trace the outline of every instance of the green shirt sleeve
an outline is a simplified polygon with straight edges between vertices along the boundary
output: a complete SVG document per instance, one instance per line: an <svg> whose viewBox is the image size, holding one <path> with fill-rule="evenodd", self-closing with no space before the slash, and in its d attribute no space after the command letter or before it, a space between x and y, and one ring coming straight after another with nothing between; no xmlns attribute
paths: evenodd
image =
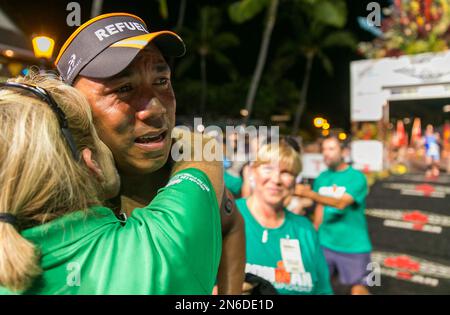
<svg viewBox="0 0 450 315"><path fill-rule="evenodd" d="M212 185L207 176L202 171L195 169L188 169L179 172L172 177L167 185L159 191L156 197L147 207L135 209L120 231L120 237L116 237L118 253L114 265L117 270L111 272L117 276L125 272L129 280L124 283L142 287L142 291L132 287L130 291L123 287L122 292L148 291L152 294L210 294L216 277L221 254L221 233L220 216L217 199Z"/></svg>
<svg viewBox="0 0 450 315"><path fill-rule="evenodd" d="M367 181L364 175L363 174L358 172L353 177L351 183L351 185L347 185L346 189L346 193L347 193L352 196L352 197L356 204L361 205L363 204L366 198L368 192Z"/></svg>

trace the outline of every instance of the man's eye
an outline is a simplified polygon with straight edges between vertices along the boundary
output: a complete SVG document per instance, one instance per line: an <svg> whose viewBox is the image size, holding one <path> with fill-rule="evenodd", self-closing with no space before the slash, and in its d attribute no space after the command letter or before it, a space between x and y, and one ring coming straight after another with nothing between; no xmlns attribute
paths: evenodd
<svg viewBox="0 0 450 315"><path fill-rule="evenodd" d="M165 85L169 83L169 79L167 78L160 78L156 80L155 81L154 85Z"/></svg>
<svg viewBox="0 0 450 315"><path fill-rule="evenodd" d="M117 93L124 93L128 92L132 90L132 86L129 84L122 86L118 88L113 92Z"/></svg>

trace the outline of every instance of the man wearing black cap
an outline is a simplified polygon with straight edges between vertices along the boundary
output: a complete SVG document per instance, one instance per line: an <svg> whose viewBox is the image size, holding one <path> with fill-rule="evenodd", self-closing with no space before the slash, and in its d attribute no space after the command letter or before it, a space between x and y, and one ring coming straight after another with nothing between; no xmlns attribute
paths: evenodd
<svg viewBox="0 0 450 315"><path fill-rule="evenodd" d="M78 89L87 97L92 108L94 119L99 135L112 151L122 179L121 208L129 213L133 209L149 203L160 188L167 184L171 170L168 160L172 144L171 133L174 127L176 102L170 79L170 70L163 56L178 57L185 53L184 43L178 35L169 31L149 32L144 22L139 17L125 13L113 13L99 16L90 20L78 28L69 38L61 49L55 63L64 81ZM218 276L219 294L240 294L243 282L245 262L245 247L243 221L238 211L230 211L230 202L225 202L231 196L225 192L221 211L223 242L223 249ZM191 162L193 167L199 163L204 167L218 168L218 163L211 162Z"/></svg>

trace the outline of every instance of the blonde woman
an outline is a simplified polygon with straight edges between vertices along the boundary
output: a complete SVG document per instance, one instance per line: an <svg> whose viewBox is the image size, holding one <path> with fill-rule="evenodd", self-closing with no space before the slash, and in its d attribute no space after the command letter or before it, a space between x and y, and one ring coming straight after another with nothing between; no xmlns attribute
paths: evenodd
<svg viewBox="0 0 450 315"><path fill-rule="evenodd" d="M286 199L293 194L296 176L301 170L301 164L299 154L287 143L282 141L278 144L274 143L263 145L258 151L256 159L250 167L250 175L254 184L254 188L251 195L246 199L238 199L237 205L245 220L247 261L246 266L246 272L262 277L271 282L280 294L332 294L327 264L319 244L316 232L309 220L305 217L293 214L284 207Z"/></svg>
<svg viewBox="0 0 450 315"><path fill-rule="evenodd" d="M115 196L119 189L119 180L111 152L99 139L93 125L88 102L75 89L53 78L32 75L26 78L20 78L0 86L0 294L210 294L216 277L221 251L221 236L219 210L199 206L206 203L218 205L215 192L221 188L212 185L209 177L213 172L202 167L192 168L189 162L175 166L176 173L166 187L162 188L151 204L144 208L135 210L126 222L120 221L110 209L102 206L102 200Z"/></svg>

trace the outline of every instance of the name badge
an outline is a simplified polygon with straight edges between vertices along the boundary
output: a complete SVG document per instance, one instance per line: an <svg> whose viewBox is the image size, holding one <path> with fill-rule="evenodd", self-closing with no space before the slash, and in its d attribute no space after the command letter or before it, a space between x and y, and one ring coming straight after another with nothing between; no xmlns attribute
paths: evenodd
<svg viewBox="0 0 450 315"><path fill-rule="evenodd" d="M303 264L299 240L295 239L281 239L280 242L281 252L282 258L286 271L293 273L304 273L305 269Z"/></svg>

